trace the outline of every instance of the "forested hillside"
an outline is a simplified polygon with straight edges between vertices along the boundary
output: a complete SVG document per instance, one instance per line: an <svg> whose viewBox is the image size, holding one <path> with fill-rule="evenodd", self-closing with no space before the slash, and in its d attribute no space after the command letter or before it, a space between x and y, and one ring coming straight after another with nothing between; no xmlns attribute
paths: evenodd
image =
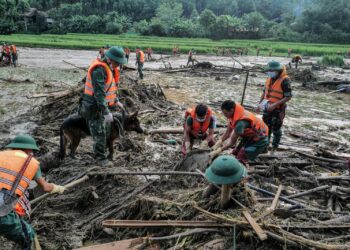
<svg viewBox="0 0 350 250"><path fill-rule="evenodd" d="M133 32L145 35L151 35L181 37L208 37L214 39L236 38L253 39L269 38L284 41L346 43L350 42L350 0L293 0L289 1L271 0L167 0L80 0L1 0L0 5L0 14L2 18L0 25L0 33L7 34L16 32L41 33L65 33L69 32L118 34L128 32Z"/></svg>

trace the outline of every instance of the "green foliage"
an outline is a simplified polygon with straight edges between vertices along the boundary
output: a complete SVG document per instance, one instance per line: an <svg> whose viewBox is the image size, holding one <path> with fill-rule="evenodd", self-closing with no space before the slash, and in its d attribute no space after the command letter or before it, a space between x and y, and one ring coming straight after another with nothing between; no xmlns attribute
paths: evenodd
<svg viewBox="0 0 350 250"><path fill-rule="evenodd" d="M138 45L144 47L152 47L154 51L166 51L170 52L174 45L177 44L183 53L187 53L191 48L195 48L196 52L201 53L213 53L218 47L223 48L240 48L244 47L248 48L250 52L255 52L256 47L261 48L260 55L268 55L268 48L273 48L275 56L287 56L287 52L288 48L293 48L293 53L302 55L313 56L335 55L339 51L344 54L349 50L349 45L337 45L323 44L301 43L281 42L258 40L226 40L214 41L209 39L199 38L184 38L166 37L144 36L125 34L120 35L92 34L75 34L69 33L65 35L54 35L50 34L40 35L16 34L7 36L2 34L1 41L9 41L22 46L45 47L84 49L99 49L101 45L108 44L123 46L127 46L132 49Z"/></svg>
<svg viewBox="0 0 350 250"><path fill-rule="evenodd" d="M317 62L319 63L319 64L327 66L335 66L340 67L345 65L344 58L341 56L323 56L321 60Z"/></svg>
<svg viewBox="0 0 350 250"><path fill-rule="evenodd" d="M227 39L232 38L247 39L261 39L266 38L284 41L322 42L329 43L350 43L350 0L294 0L290 1L272 0L218 0L214 1L202 0L88 0L0 0L0 14L1 18L0 33L12 33L24 28L24 19L21 14L29 10L29 7L36 8L42 13L55 20L53 27L47 25L43 17L39 15L40 21L28 24L30 31L37 32L64 33L69 32L104 33L123 33L136 30L139 34L169 36L194 37L206 37L214 39Z"/></svg>

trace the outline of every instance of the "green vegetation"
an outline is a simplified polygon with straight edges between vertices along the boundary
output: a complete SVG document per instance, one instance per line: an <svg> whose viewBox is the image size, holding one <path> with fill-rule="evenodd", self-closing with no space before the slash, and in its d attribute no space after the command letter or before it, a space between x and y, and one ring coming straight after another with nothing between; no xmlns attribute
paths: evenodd
<svg viewBox="0 0 350 250"><path fill-rule="evenodd" d="M339 67L344 66L345 62L344 63L344 58L340 56L330 56L326 55L328 56L323 56L321 60L318 63L322 65L329 66L337 66Z"/></svg>
<svg viewBox="0 0 350 250"><path fill-rule="evenodd" d="M0 25L0 34L23 33L50 33L55 34L78 33L112 34L137 33L142 35L176 37L204 37L214 39L270 39L278 41L299 42L346 43L350 42L350 0L292 0L288 1L274 0L218 0L214 1L204 0L53 0L7 0L0 2L0 15L2 19Z"/></svg>
<svg viewBox="0 0 350 250"><path fill-rule="evenodd" d="M14 34L6 36L0 36L0 41L4 41L23 46L36 47L71 48L72 49L97 49L107 44L118 45L132 49L138 46L144 48L151 47L157 52L170 52L174 45L180 46L180 53L187 53L191 48L195 48L197 53L216 53L218 47L236 49L245 47L249 48L249 55L255 55L257 47L261 48L260 55L267 55L270 47L273 49L273 55L281 55L286 56L288 48L293 48L292 54L300 54L310 56L334 55L339 51L345 55L350 45L311 44L299 43L275 42L259 40L226 40L214 41L209 39L193 38L178 38L166 37L144 36L129 34L120 35L92 34L76 34L56 35L50 34L40 35Z"/></svg>

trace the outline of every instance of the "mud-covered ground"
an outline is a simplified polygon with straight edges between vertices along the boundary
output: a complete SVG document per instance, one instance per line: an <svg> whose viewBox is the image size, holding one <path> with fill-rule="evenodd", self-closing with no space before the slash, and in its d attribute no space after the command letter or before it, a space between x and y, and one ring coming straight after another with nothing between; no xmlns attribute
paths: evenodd
<svg viewBox="0 0 350 250"><path fill-rule="evenodd" d="M70 249L93 244L149 235L164 236L179 232L172 229L122 229L110 230L102 228L101 222L106 219L144 219L208 220L193 208L193 202L210 212L223 213L217 206L218 196L203 201L200 196L207 183L198 177L116 176L107 172L140 171L171 171L181 159L181 135L147 135L128 132L125 138L117 140L113 169L95 169L96 175L92 175L88 181L60 196L51 197L35 205L31 220L44 249ZM59 126L63 119L77 110L79 94L73 92L61 98L33 98L38 93L52 93L76 89L85 72L62 61L66 60L80 67L87 67L98 53L94 51L61 50L20 48L20 68L0 68L0 147L5 145L11 137L19 132L32 133L39 142L41 151L38 155L45 163L45 175L48 180L60 184L65 184L80 177L85 173L96 167L93 160L91 138L82 140L75 158L69 157L60 162L55 158L59 145ZM344 168L331 168L296 156L293 149L311 153L330 151L338 156L350 156L350 95L341 93L329 94L330 89L312 90L295 81L291 84L293 88L293 98L288 108L281 148L285 150L277 153L277 159L261 158L254 165L270 167L263 176L253 175L253 184L266 188L264 181L289 186L301 192L321 184L305 179L305 172L319 176L340 175L347 172ZM145 79L136 83L130 79L137 78L136 71L127 71L121 85L123 93L122 101L131 100L136 105L127 105L130 111L140 110L139 118L143 127L149 130L163 128L182 127L184 108L202 101L214 109L219 119L219 124L225 124L219 108L222 101L226 99L241 100L246 73L236 71L231 74L211 75L202 70L194 72L167 73L149 70L167 67L179 68L187 63L186 55L145 63ZM177 245L179 249L205 249L205 243L215 239L224 239L220 249L228 249L232 244L232 231L226 230L161 242L162 249ZM237 242L239 249L282 249L284 245L277 245L272 238L261 244L248 229L238 229ZM265 76L258 72L250 72L245 100L247 106L256 106L260 98ZM350 70L329 68L322 71L312 71L319 80L350 80ZM256 217L270 202L251 202L249 192L242 190L234 194ZM268 217L268 223L282 225L298 222L310 224L310 214L305 214L289 219ZM200 55L195 58L200 61L209 61L215 65L233 67L233 61L228 57L221 57ZM329 193L324 192L318 195L311 196L311 208L326 209ZM237 58L245 65L250 66L266 64L271 58L251 57ZM226 213L236 219L241 218L240 209L234 204ZM303 237L316 240L325 234L300 232ZM297 169L283 174L273 167L277 165L288 170L288 166ZM317 58L306 59L302 68L310 68ZM341 211L350 211L346 200L336 200L342 206ZM0 249L10 249L10 244L0 238ZM327 213L315 217L325 220L335 217ZM329 232L329 238L340 235L338 230ZM166 144L168 139L176 139L177 145ZM292 164L294 160L302 167L302 172ZM285 58L273 58L287 64L289 60ZM167 101L163 97L157 84L163 88ZM348 181L331 183L347 186ZM132 55L130 65L135 63ZM287 205L283 202L280 207Z"/></svg>

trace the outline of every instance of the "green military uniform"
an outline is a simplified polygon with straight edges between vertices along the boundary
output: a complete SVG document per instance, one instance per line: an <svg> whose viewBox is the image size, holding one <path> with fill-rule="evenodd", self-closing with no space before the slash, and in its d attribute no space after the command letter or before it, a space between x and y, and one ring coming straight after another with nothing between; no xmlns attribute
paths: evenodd
<svg viewBox="0 0 350 250"><path fill-rule="evenodd" d="M255 160L258 155L266 151L267 147L268 147L269 141L268 137L264 137L257 141L252 141L248 138L242 138L240 144L244 148L245 154L248 160L250 161ZM244 134L245 129L249 128L251 127L250 122L249 122L245 120L242 120L237 122L236 126L235 131L234 131L236 135L240 135Z"/></svg>
<svg viewBox="0 0 350 250"><path fill-rule="evenodd" d="M138 72L141 80L142 79L143 79L144 74L143 73L143 69L144 63L140 61L140 57L141 57L140 53L137 53L137 62Z"/></svg>
<svg viewBox="0 0 350 250"><path fill-rule="evenodd" d="M107 76L105 69L101 67L96 67L92 72L92 83L94 90L94 94L95 95L91 96L84 94L82 104L80 109L80 113L82 117L86 120L89 130L94 141L94 145L93 147L95 156L97 160L106 160L106 142L108 127L110 124L105 122L104 115L109 113L109 111L106 100L105 83Z"/></svg>
<svg viewBox="0 0 350 250"><path fill-rule="evenodd" d="M272 148L277 149L280 143L280 142L282 135L282 128L283 122L285 115L286 105L283 105L280 109L276 109L270 112L265 110L263 114L263 120L268 127L269 127L269 143L270 141L272 133L273 135ZM291 81L289 78L285 78L282 83L281 85L283 92L283 96L286 97L292 97ZM277 80L279 76L275 79L276 80ZM265 90L264 88L264 92L265 94Z"/></svg>
<svg viewBox="0 0 350 250"><path fill-rule="evenodd" d="M91 82L93 90L93 95L84 94L82 102L79 113L86 121L90 132L93 138L94 142L94 153L96 159L102 161L107 160L106 154L106 141L109 136L110 128L110 123L105 123L105 115L109 114L110 110L107 104L106 97L105 83L107 78L107 73L102 66L98 66L92 70L91 75ZM106 64L107 62L107 58L111 60L111 61L120 65L126 64L125 54L123 48L119 47L113 46L105 54L106 58L103 59ZM113 69L111 69L113 77L114 75Z"/></svg>
<svg viewBox="0 0 350 250"><path fill-rule="evenodd" d="M29 249L30 244L33 240L36 234L35 231L31 225L25 221L23 217L19 216L15 211L11 211L8 215L0 217L0 234L10 240L24 247L22 249ZM37 180L43 177L42 176L40 166L39 168L33 179L33 180Z"/></svg>

